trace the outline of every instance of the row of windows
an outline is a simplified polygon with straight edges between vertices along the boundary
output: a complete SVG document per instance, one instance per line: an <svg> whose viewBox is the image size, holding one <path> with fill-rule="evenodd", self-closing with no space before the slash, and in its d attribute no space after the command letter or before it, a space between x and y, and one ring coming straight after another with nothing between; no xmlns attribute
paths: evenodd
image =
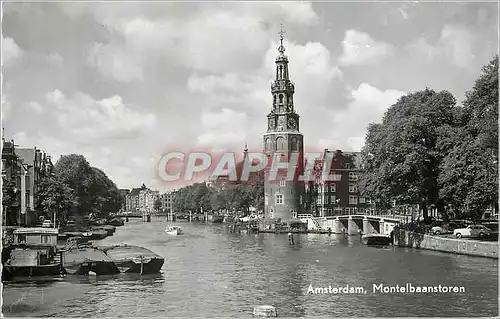
<svg viewBox="0 0 500 319"><path fill-rule="evenodd" d="M357 172L349 172L349 181L350 181L354 182L359 180L359 177ZM329 174L335 176L334 180L339 181L342 179L342 175L338 173L334 172ZM334 184L329 184L332 185Z"/></svg>
<svg viewBox="0 0 500 319"><path fill-rule="evenodd" d="M334 193L332 192L336 192L336 184L334 183L330 184L329 187L327 186L323 187L325 188L320 188L321 193L322 192L326 192L328 191ZM349 184L349 192L353 193L357 193L358 191L358 186L355 184Z"/></svg>
<svg viewBox="0 0 500 319"><path fill-rule="evenodd" d="M284 101L286 101L286 96L283 94L279 94L279 102L280 104L284 104ZM289 96L291 97L288 97L288 103L293 103L293 96ZM273 103L275 106L277 101L276 97L278 96L274 95L273 99Z"/></svg>
<svg viewBox="0 0 500 319"><path fill-rule="evenodd" d="M287 143L286 139L280 136L280 137L276 138L275 142L276 148L275 150L280 151L285 151L289 148L287 148ZM300 145L301 145L297 138L293 137L291 140L290 145L290 151L297 151L300 149ZM268 151L272 151L273 146L271 140L268 136L265 141L265 150Z"/></svg>
<svg viewBox="0 0 500 319"><path fill-rule="evenodd" d="M323 204L323 197L324 199L324 204L339 204L341 199L337 199L335 195L329 195L331 196L319 197L316 199L316 203L320 205ZM349 197L349 204L354 205L358 204L363 204L368 203L366 204L371 204L371 200L364 197L360 197L352 195L350 196Z"/></svg>

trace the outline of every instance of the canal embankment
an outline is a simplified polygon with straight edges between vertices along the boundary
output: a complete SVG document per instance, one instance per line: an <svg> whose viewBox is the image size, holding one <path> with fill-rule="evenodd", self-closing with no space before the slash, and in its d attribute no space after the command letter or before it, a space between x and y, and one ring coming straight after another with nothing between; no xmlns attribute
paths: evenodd
<svg viewBox="0 0 500 319"><path fill-rule="evenodd" d="M394 246L431 250L450 253L473 256L482 257L494 258L498 259L498 241L490 242L465 239L446 238L438 236L424 234L401 229L399 229L394 232Z"/></svg>

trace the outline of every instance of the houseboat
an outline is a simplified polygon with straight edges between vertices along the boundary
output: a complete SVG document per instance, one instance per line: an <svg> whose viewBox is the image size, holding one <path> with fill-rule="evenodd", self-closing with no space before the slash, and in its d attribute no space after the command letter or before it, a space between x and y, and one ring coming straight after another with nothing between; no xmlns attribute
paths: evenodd
<svg viewBox="0 0 500 319"><path fill-rule="evenodd" d="M111 259L122 273L129 273L150 274L159 273L164 263L164 258L145 248L133 245L122 244L109 247L103 247L101 248Z"/></svg>
<svg viewBox="0 0 500 319"><path fill-rule="evenodd" d="M61 257L57 250L57 243L58 229L50 228L19 228L13 231L13 235L14 239L13 244L5 249L2 275L2 279L8 281L15 277L52 276L56 276L67 274L61 262Z"/></svg>

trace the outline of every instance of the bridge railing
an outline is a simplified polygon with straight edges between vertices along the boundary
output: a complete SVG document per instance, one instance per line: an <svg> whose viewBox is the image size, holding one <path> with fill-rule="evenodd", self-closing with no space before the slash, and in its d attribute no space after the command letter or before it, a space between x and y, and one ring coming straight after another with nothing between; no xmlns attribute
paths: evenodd
<svg viewBox="0 0 500 319"><path fill-rule="evenodd" d="M306 215L305 214L301 215L298 216L298 218L306 218L321 219L322 218L333 219L338 217L357 216L361 216L371 218L369 217L380 219L388 219L397 220L401 222L407 222L416 221L417 217L410 215L384 214L375 214L363 213L357 212L359 213L348 213L334 214L321 217L308 217L312 215L309 215L308 213L307 218ZM299 217L300 216L305 216L303 217Z"/></svg>
<svg viewBox="0 0 500 319"><path fill-rule="evenodd" d="M299 219L304 219L313 218L315 217L311 214L298 214L297 217Z"/></svg>

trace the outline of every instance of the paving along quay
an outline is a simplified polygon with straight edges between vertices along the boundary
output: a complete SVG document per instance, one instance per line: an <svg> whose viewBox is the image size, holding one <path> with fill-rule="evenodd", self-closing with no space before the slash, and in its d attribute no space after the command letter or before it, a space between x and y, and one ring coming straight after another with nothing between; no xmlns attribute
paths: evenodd
<svg viewBox="0 0 500 319"><path fill-rule="evenodd" d="M172 4L136 3L43 4L4 5L2 125L2 314L9 317L263 317L498 317L498 57L492 37L497 37L498 4L464 4L463 9L435 4L357 4L291 3ZM433 33L410 27L410 22L435 29Z"/></svg>

